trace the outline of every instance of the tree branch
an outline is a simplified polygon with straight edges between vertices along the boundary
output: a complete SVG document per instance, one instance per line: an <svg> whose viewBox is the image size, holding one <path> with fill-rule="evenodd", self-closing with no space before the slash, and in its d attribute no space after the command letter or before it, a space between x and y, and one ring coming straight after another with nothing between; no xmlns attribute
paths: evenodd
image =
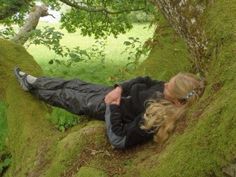
<svg viewBox="0 0 236 177"><path fill-rule="evenodd" d="M130 12L135 11L140 11L145 10L146 6L146 4L145 2L145 7L134 9L126 9L118 11L111 11L109 10L105 7L95 7L89 6L86 4L82 2L80 4L75 2L73 2L69 0L59 0L62 2L68 5L69 6L73 7L79 10L87 11L88 12L92 12L96 13L97 12L102 12L108 14L118 14Z"/></svg>
<svg viewBox="0 0 236 177"><path fill-rule="evenodd" d="M29 16L26 20L26 22L22 28L20 29L19 33L15 35L12 39L13 42L23 45L28 39L30 35L30 32L35 29L38 24L40 17L43 17L49 15L48 13L48 9L46 5L43 5L39 6L35 6L29 15Z"/></svg>

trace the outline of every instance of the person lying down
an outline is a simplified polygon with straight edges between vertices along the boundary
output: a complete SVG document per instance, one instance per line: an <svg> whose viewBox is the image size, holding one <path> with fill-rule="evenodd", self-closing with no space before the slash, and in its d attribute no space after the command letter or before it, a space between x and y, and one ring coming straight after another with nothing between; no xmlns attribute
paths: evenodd
<svg viewBox="0 0 236 177"><path fill-rule="evenodd" d="M204 89L204 81L193 74L189 73L179 73L171 78L168 82L153 79L148 76L140 76L133 79L109 86L91 83L78 79L65 80L60 78L44 77L36 77L24 72L19 68L15 66L14 74L22 89L35 96L50 105L62 108L76 115L86 115L98 120L105 121L107 134L109 141L113 147L123 149L147 142L151 139L160 144L165 142L173 131L177 122L185 113L200 97L203 93Z"/></svg>

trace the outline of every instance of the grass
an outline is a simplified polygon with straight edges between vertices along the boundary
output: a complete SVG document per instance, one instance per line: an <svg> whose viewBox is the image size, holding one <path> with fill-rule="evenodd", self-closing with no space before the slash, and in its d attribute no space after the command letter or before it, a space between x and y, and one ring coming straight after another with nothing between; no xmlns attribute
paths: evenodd
<svg viewBox="0 0 236 177"><path fill-rule="evenodd" d="M110 84L117 80L121 80L124 76L125 72L124 66L128 63L128 53L122 53L125 49L126 46L122 44L129 39L127 37L139 37L140 42L144 43L148 38L152 37L155 28L148 28L148 25L135 24L133 29L125 34L120 35L116 38L110 36L105 40L105 51L104 49L105 56L104 64L100 61L104 58L93 58L90 60L83 62L75 63L72 67L68 68L64 66L54 64L49 66L48 62L54 58L61 60L67 60L58 56L52 51L43 46L33 46L33 45L28 48L28 52L32 55L42 68L45 75L57 77L72 78L78 77L83 80L99 83L106 84ZM80 35L80 31L73 33L68 33L64 30L60 30L65 34L60 44L72 48L79 46L82 49L87 49L91 47L97 41L92 37L85 37ZM58 26L54 24L53 26L58 30ZM46 24L41 24L40 27L41 27Z"/></svg>
<svg viewBox="0 0 236 177"><path fill-rule="evenodd" d="M158 30L157 28L158 33L156 38L157 44L155 45L154 46L149 55L135 73L137 75L141 74L145 75L149 75L160 80L168 80L173 76L180 72L190 72L190 69L191 65L190 60L191 56L188 50L188 48L185 41L178 36L174 29L165 21L167 20L162 17L159 21Z"/></svg>
<svg viewBox="0 0 236 177"><path fill-rule="evenodd" d="M80 117L70 113L60 108L58 108L54 107L51 113L47 116L48 120L54 124L57 129L63 132L67 130L69 128L73 126L78 124L80 121Z"/></svg>

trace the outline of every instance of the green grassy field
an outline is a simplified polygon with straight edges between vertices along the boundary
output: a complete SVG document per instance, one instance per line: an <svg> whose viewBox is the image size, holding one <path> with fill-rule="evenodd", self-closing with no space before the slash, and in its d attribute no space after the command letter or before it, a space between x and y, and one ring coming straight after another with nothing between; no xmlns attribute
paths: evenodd
<svg viewBox="0 0 236 177"><path fill-rule="evenodd" d="M141 43L144 43L148 38L152 37L154 31L154 27L149 28L148 25L142 24L135 24L133 29L129 31L125 34L120 35L116 38L110 35L106 40L102 40L106 43L104 52L105 56L104 63L101 63L101 58L93 58L90 60L85 62L85 61L73 64L70 68L57 64L49 65L48 62L52 59L66 60L66 58L63 58L55 54L54 52L43 46L39 46L31 45L28 49L29 52L41 66L43 70L45 75L49 76L69 78L73 78L78 77L83 80L100 83L106 84L110 84L113 82L124 79L125 70L124 66L129 62L127 58L129 56L128 52L122 53L126 47L123 43L128 40L129 37L138 37ZM93 37L83 36L81 35L79 30L75 33L68 33L64 30L60 30L57 25L51 25L57 29L65 34L61 42L61 45L66 46L70 48L79 47L82 49L87 49L91 47L97 41ZM40 24L40 27L44 26L46 24ZM144 56L140 59L143 60ZM128 70L132 72L132 69Z"/></svg>

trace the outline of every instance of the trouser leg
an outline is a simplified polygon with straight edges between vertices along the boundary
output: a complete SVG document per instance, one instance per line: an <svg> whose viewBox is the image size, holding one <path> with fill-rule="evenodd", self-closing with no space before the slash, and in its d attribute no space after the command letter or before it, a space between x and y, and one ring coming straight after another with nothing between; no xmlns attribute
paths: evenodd
<svg viewBox="0 0 236 177"><path fill-rule="evenodd" d="M78 79L70 80L66 80L55 78L41 77L36 80L36 82L32 85L33 89L29 91L40 99L46 102L51 105L63 108L75 114L80 115L84 115L82 114L88 115L101 120L104 120L105 107L104 100L105 95L111 90L111 87L102 86L102 85L93 84L82 81Z"/></svg>
<svg viewBox="0 0 236 177"><path fill-rule="evenodd" d="M49 90L53 90L62 88L66 86L66 87L71 88L78 88L77 84L78 85L84 84L85 82L78 79L70 80L66 80L58 78L42 77L38 77L34 83L32 84L31 84L33 88L38 89Z"/></svg>
<svg viewBox="0 0 236 177"><path fill-rule="evenodd" d="M86 114L88 111L86 106L85 97L86 96L85 93L79 93L75 91L77 90L67 89L53 89L49 90L41 89L35 89L30 91L32 93L41 100L53 106L54 106L66 109L68 111L75 114L80 115Z"/></svg>

